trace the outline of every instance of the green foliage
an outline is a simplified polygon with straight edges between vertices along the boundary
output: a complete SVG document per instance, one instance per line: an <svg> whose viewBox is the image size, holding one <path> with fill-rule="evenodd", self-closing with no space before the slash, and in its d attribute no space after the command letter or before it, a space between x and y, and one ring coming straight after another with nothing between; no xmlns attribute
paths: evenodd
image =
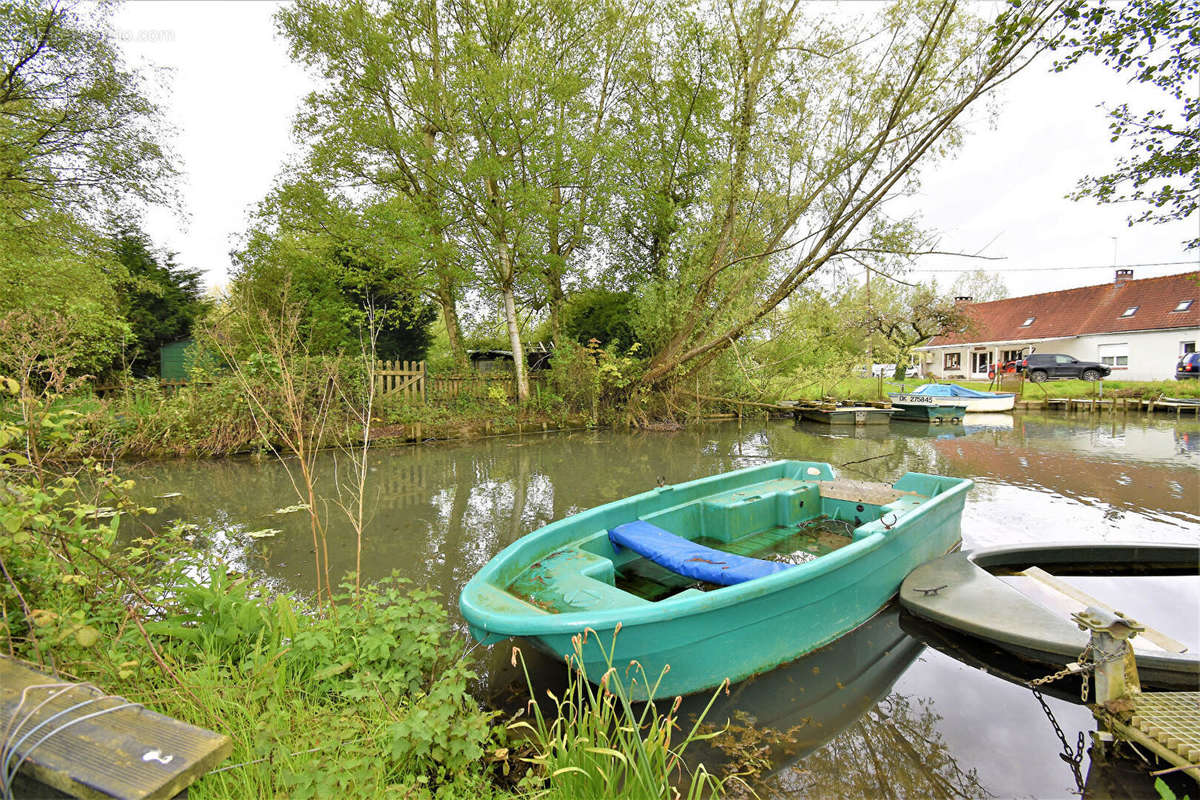
<svg viewBox="0 0 1200 800"><path fill-rule="evenodd" d="M940 334L969 331L973 325L967 305L958 303L951 297L939 294L936 283L911 285L879 280L873 287L870 304L860 306L856 315L858 324L881 339L889 362L896 364L894 380L904 379L911 350Z"/></svg>
<svg viewBox="0 0 1200 800"><path fill-rule="evenodd" d="M112 243L116 260L125 270L124 281L118 286L119 306L130 329L130 337L124 344L123 360L134 376L143 377L157 375L159 366L159 350L163 345L190 335L194 325L208 308L202 298L201 275L199 271L184 269L175 264L173 254L160 255L153 253L148 236L132 226L124 226L113 236Z"/></svg>
<svg viewBox="0 0 1200 800"><path fill-rule="evenodd" d="M1161 800L1179 800L1179 798L1162 777L1156 777L1154 784L1154 788ZM1189 796L1185 794L1181 800L1189 800Z"/></svg>
<svg viewBox="0 0 1200 800"><path fill-rule="evenodd" d="M1060 71L1088 57L1098 57L1116 72L1128 74L1131 81L1160 89L1162 107L1135 112L1126 102L1108 107L1112 142L1126 142L1130 154L1119 159L1112 173L1081 178L1073 199L1091 197L1101 203L1138 202L1145 210L1129 219L1131 224L1144 221L1158 223L1189 218L1200 205L1200 99L1195 89L1200 76L1200 14L1193 5L1172 0L1142 0L1118 4L1092 0L1074 0L1062 10L1069 28L1054 46L1067 52L1054 66ZM1200 236L1184 242L1189 249L1200 247Z"/></svg>
<svg viewBox="0 0 1200 800"><path fill-rule="evenodd" d="M161 139L162 121L158 110L149 99L141 75L124 67L108 19L112 4L102 3L83 14L79 5L42 0L3 0L0 4L0 154L0 236L17 231L23 236L48 234L48 229L73 220L98 220L104 212L137 199L150 202L169 200L172 172Z"/></svg>
<svg viewBox="0 0 1200 800"><path fill-rule="evenodd" d="M391 578L360 590L349 582L321 615L295 595L273 594L247 575L231 575L224 566L195 553L177 532L160 532L140 538L118 538L119 520L142 511L125 497L132 484L92 460L72 474L56 474L29 462L21 453L29 432L19 423L0 424L0 612L0 646L31 661L45 663L147 703L168 714L231 734L235 741L234 769L211 776L192 789L198 797L312 797L455 796L487 794L485 750L493 735L492 714L481 711L468 691L475 678L467 663L461 638L451 629L445 604L436 595ZM81 422L77 414L50 410L41 427L55 435L77 436ZM1 388L10 393L20 386L6 378Z"/></svg>
<svg viewBox="0 0 1200 800"><path fill-rule="evenodd" d="M598 635L591 629L573 638L574 655L568 658L569 680L562 698L555 698L554 717L546 717L537 703L531 701L532 719L510 722L509 731L527 734L534 751L526 761L535 767L521 779L521 788L538 792L541 797L570 799L588 797L635 798L639 799L680 797L675 784L684 786L686 798L719 797L723 790L722 782L707 772L702 764L690 775L685 775L684 755L690 745L718 735L699 732L705 715L725 685L720 686L706 708L684 733L676 716L681 700L678 696L665 714L654 702L647 702L636 711L623 684L620 670L613 665L614 641L610 646L594 640ZM589 682L582 660L583 647L600 647L608 668L597 686ZM532 696L535 692L519 648L513 648L513 663L519 660ZM636 679L651 687L644 670L635 662Z"/></svg>
<svg viewBox="0 0 1200 800"><path fill-rule="evenodd" d="M624 351L635 343L636 335L632 326L633 296L631 292L617 292L600 289L590 289L572 295L565 306L563 317L563 332L578 344L586 346L591 339L595 339L604 346L610 345Z"/></svg>
<svg viewBox="0 0 1200 800"><path fill-rule="evenodd" d="M302 326L304 337L313 353L358 352L362 330L377 328L377 357L390 360L423 360L434 336L430 328L437 314L435 306L424 298L414 262L421 257L410 249L413 219L395 219L379 207L356 208L335 203L313 186L301 184L281 186L260 208L256 224L235 256L240 270L234 278L234 290L258 308L279 311L283 294L303 310Z"/></svg>
<svg viewBox="0 0 1200 800"><path fill-rule="evenodd" d="M953 297L964 296L972 298L972 302L989 302L1008 298L1008 289L1002 274L995 272L980 269L960 274L950 287L948 294Z"/></svg>
<svg viewBox="0 0 1200 800"><path fill-rule="evenodd" d="M45 378L44 362L48 359L64 366L71 376L101 375L120 359L123 346L130 336L130 327L116 311L119 301L106 272L108 265L103 259L76 256L65 248L55 245L36 252L21 248L6 251L0 262L0 369L9 374Z"/></svg>

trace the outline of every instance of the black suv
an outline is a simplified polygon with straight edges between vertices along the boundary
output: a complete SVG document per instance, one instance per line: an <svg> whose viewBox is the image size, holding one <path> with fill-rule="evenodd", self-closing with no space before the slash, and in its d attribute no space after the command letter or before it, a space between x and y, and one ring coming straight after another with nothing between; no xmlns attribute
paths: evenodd
<svg viewBox="0 0 1200 800"><path fill-rule="evenodd" d="M1027 356L1017 364L1017 372L1024 372L1032 382L1042 382L1048 379L1080 379L1088 381L1095 381L1108 376L1112 371L1110 367L1096 362L1080 361L1068 355L1035 353Z"/></svg>
<svg viewBox="0 0 1200 800"><path fill-rule="evenodd" d="M1200 353L1193 353L1184 354L1179 361L1176 367L1176 372L1175 376L1177 380L1194 379L1200 379Z"/></svg>

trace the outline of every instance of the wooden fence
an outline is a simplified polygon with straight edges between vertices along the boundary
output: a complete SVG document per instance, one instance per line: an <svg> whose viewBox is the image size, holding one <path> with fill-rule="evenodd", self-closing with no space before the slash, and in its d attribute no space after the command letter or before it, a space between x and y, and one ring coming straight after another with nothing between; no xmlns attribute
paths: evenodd
<svg viewBox="0 0 1200 800"><path fill-rule="evenodd" d="M415 399L424 400L426 396L426 374L424 361L378 361L376 367L376 390L383 395L399 394L406 399Z"/></svg>
<svg viewBox="0 0 1200 800"><path fill-rule="evenodd" d="M377 363L376 388L381 395L399 395L406 400L431 401L450 401L460 398L469 398L482 401L495 400L500 391L509 401L516 398L515 376L511 371L503 370L493 373L431 376L426 371L425 362L381 361ZM535 385L542 377L541 373L530 374L531 385Z"/></svg>

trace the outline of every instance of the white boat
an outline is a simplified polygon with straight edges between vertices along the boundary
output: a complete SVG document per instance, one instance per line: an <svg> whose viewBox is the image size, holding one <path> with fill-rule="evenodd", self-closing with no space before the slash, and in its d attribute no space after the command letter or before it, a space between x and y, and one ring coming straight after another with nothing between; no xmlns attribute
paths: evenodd
<svg viewBox="0 0 1200 800"><path fill-rule="evenodd" d="M912 394L928 396L964 399L968 401L965 409L967 413L1006 412L1012 410L1015 404L1015 393L978 391L952 384L926 384L914 390Z"/></svg>

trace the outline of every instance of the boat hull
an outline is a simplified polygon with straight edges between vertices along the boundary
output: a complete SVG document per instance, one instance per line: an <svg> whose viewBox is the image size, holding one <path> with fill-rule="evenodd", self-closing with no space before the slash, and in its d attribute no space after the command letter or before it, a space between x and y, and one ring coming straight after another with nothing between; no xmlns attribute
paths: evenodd
<svg viewBox="0 0 1200 800"><path fill-rule="evenodd" d="M1016 397L1014 393L1000 392L984 392L972 390L953 384L925 384L908 394L920 397L931 397L941 401L956 403L966 402L965 410L969 413L1008 412L1014 409Z"/></svg>
<svg viewBox="0 0 1200 800"><path fill-rule="evenodd" d="M959 634L982 639L1020 657L1045 665L1050 672L1078 658L1090 636L1065 614L1037 603L991 573L1047 567L1053 574L1153 575L1200 574L1200 548L1190 545L1140 544L1050 544L996 548L958 553L921 565L904 580L900 594L901 605L911 614ZM1159 688L1194 690L1200 683L1200 654L1153 650L1135 652L1138 670L1142 683Z"/></svg>
<svg viewBox="0 0 1200 800"><path fill-rule="evenodd" d="M503 591L524 563L539 565L572 546L573 535L660 512L678 502L703 497L708 482L740 475L750 485L773 474L820 473L820 481L834 480L830 466L803 462L779 462L635 496L555 523L511 545L488 564L463 590L459 606L476 639L492 644L514 635L557 657L578 657L589 679L597 683L614 668L624 689L635 699L687 694L746 678L795 659L842 636L868 620L895 595L904 576L921 563L943 555L959 543L961 513L971 481L910 473L895 485L906 494L881 518L858 527L853 542L812 561L754 580L707 591L689 589L667 599L614 608L594 607L579 612L553 613L530 611ZM928 494L918 498L904 487L923 488ZM592 574L600 574L604 564L595 564ZM592 586L599 595L613 590Z"/></svg>
<svg viewBox="0 0 1200 800"><path fill-rule="evenodd" d="M978 413L1001 412L1012 411L1015 405L1015 395L1009 395L1000 397L986 398L969 398L966 408L966 413Z"/></svg>
<svg viewBox="0 0 1200 800"><path fill-rule="evenodd" d="M890 409L882 409L870 407L843 407L832 409L805 409L800 412L803 419L818 423L836 425L880 425L887 424L890 420L892 413Z"/></svg>

